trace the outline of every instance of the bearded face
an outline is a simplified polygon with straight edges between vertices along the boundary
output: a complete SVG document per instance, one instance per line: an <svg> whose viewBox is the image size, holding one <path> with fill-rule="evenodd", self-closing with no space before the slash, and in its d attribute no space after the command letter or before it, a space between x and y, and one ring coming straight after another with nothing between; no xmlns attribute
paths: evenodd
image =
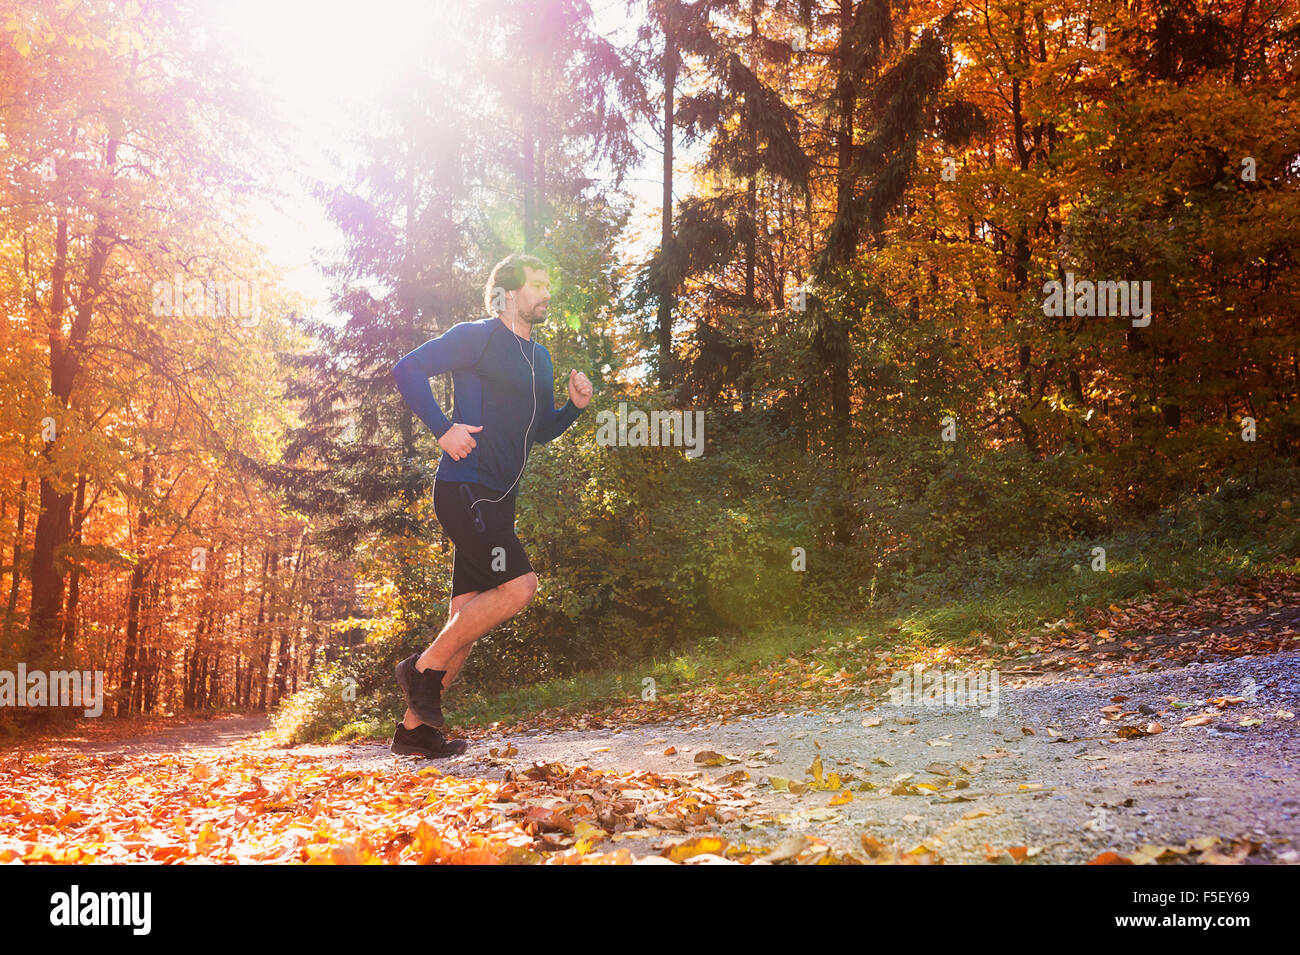
<svg viewBox="0 0 1300 955"><path fill-rule="evenodd" d="M525 284L515 295L515 301L520 319L531 325L545 322L550 298L549 289L549 279L545 270L525 267Z"/></svg>

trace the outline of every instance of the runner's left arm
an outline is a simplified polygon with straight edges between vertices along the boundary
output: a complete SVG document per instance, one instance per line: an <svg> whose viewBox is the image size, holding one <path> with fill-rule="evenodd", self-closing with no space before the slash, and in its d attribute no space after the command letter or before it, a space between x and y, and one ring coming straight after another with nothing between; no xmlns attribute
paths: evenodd
<svg viewBox="0 0 1300 955"><path fill-rule="evenodd" d="M536 430L536 440L540 443L547 443L562 434L575 421L582 412L570 399L558 410L554 405L553 386L549 391L549 411L543 408L541 418ZM543 349L542 360L538 368L544 373L540 376L542 381L553 381L553 369L549 354Z"/></svg>

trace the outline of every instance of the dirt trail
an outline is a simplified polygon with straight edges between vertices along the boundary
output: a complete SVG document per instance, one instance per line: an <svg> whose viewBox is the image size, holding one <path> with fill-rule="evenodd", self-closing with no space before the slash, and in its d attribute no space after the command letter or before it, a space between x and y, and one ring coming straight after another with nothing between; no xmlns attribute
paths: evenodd
<svg viewBox="0 0 1300 955"><path fill-rule="evenodd" d="M1300 711L1300 653L1290 652L1127 675L1085 676L999 687L996 716L987 707L868 704L706 724L662 723L611 730L535 733L491 737L475 743L466 755L433 763L448 774L497 778L540 760L613 771L654 770L732 793L747 804L742 820L718 828L727 839L768 847L796 835L817 836L838 849L860 849L862 833L906 849L924 843L949 862L985 862L985 847L1031 846L1038 862L1078 863L1111 849L1127 854L1146 844L1179 846L1195 838L1248 839L1261 845L1250 861L1300 862L1300 720L1285 718ZM240 745L263 746L254 738L267 724L262 717L238 717L191 723L123 743L86 743L63 747L77 752L204 755ZM340 769L409 769L413 761L392 756L384 743L297 747L290 752L337 760ZM820 756L824 772L854 777L833 790L773 791L772 777L806 782L815 756ZM637 856L651 854L680 833L614 836ZM1117 741L1119 726L1145 727L1155 720L1165 727L1162 733ZM700 751L714 751L739 761L705 768L693 761ZM1112 723L1100 711L1121 696L1123 717ZM1181 727L1185 718L1208 714L1210 725ZM835 807L828 804L844 789L853 799ZM747 781L722 782L740 769L750 774ZM1244 697L1244 702L1211 704L1224 697Z"/></svg>
<svg viewBox="0 0 1300 955"><path fill-rule="evenodd" d="M147 732L135 738L56 742L44 747L44 751L52 755L71 753L98 755L123 754L141 756L154 756L186 754L199 756L222 751L242 741L249 740L266 730L270 725L267 717L262 715L247 716L232 715L192 721Z"/></svg>
<svg viewBox="0 0 1300 955"><path fill-rule="evenodd" d="M675 774L712 787L741 768L751 779L728 787L752 802L743 820L718 830L730 839L767 847L799 833L820 837L839 849L859 849L863 832L907 849L925 842L949 862L984 862L986 842L998 849L1014 846L1038 848L1040 861L1078 863L1111 849L1127 854L1144 844L1183 846L1187 840L1213 835L1227 844L1242 837L1261 844L1256 861L1300 862L1300 720L1283 718L1300 711L1300 653L1289 652L1124 676L1087 677L999 688L997 715L973 706L864 705L701 725L667 723L600 731L535 733L491 738L475 745L463 756L435 763L449 773L500 778L509 766L524 768L539 760L615 771L648 770ZM851 802L831 808L838 791L812 790L798 795L772 791L771 777L810 781L807 769L820 754L824 773L853 774ZM300 748L296 751L329 756L357 768L375 769L396 762L382 744ZM1165 732L1116 742L1119 726L1146 727L1157 720ZM740 760L723 767L700 767L693 758L706 749ZM636 855L652 851L664 836L622 840ZM1112 723L1099 710L1123 696L1122 718ZM1180 727L1183 719L1210 714L1211 725ZM1207 700L1244 696L1246 702L1215 706ZM488 748L518 750L506 758L492 758ZM1168 698L1193 705L1175 709Z"/></svg>

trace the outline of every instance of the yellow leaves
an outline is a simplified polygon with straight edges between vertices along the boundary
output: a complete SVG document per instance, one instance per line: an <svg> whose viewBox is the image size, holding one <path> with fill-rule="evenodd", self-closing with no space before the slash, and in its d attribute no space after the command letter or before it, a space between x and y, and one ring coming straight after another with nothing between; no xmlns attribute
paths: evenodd
<svg viewBox="0 0 1300 955"><path fill-rule="evenodd" d="M93 861L93 857L86 857L79 847L55 847L38 844L20 857L24 863L41 862L56 864L73 864L83 861Z"/></svg>
<svg viewBox="0 0 1300 955"><path fill-rule="evenodd" d="M827 805L831 806L837 806L844 805L855 800L852 792L845 790L838 795L832 798Z"/></svg>
<svg viewBox="0 0 1300 955"><path fill-rule="evenodd" d="M1215 865L1242 864L1246 858L1258 850L1261 844L1245 838L1238 839L1229 845L1226 852L1220 850L1221 840L1213 835L1188 840L1181 846L1156 845L1146 844L1126 855L1110 852L1103 853L1087 864L1119 864L1152 865L1176 863L1186 860Z"/></svg>
<svg viewBox="0 0 1300 955"><path fill-rule="evenodd" d="M789 792L797 795L809 791L809 785L801 781L793 780L778 776L769 776L769 783L774 792Z"/></svg>
<svg viewBox="0 0 1300 955"><path fill-rule="evenodd" d="M533 865L542 863L545 859L541 854L523 846L511 846L503 851L499 856L499 862L504 865Z"/></svg>
<svg viewBox="0 0 1300 955"><path fill-rule="evenodd" d="M704 750L696 753L694 760L696 764L708 767L725 765L731 763L739 762L738 759L709 750Z"/></svg>
<svg viewBox="0 0 1300 955"><path fill-rule="evenodd" d="M195 851L200 854L204 854L210 849L215 847L220 841L212 822L205 822L195 840Z"/></svg>
<svg viewBox="0 0 1300 955"><path fill-rule="evenodd" d="M805 773L813 778L811 783L796 783L792 781L786 781L788 791L798 793L810 790L821 791L837 791L843 789L843 781L838 773L834 771L826 773L824 767L820 754L814 756L813 762Z"/></svg>
<svg viewBox="0 0 1300 955"><path fill-rule="evenodd" d="M693 857L706 854L720 856L724 854L728 845L727 840L712 836L701 836L683 842L664 849L660 854L665 858L677 863L682 863Z"/></svg>
<svg viewBox="0 0 1300 955"><path fill-rule="evenodd" d="M349 844L334 846L309 846L305 851L311 855L307 860L309 864L328 865L352 865L377 864L383 861L370 850L362 846Z"/></svg>
<svg viewBox="0 0 1300 955"><path fill-rule="evenodd" d="M942 857L933 849L923 843L905 852L889 846L869 834L862 834L859 840L871 864L924 865L943 865Z"/></svg>

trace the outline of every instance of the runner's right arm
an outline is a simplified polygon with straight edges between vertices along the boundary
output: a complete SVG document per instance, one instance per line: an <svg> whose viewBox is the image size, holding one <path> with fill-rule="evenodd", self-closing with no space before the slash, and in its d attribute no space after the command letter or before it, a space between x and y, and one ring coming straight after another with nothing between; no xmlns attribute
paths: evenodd
<svg viewBox="0 0 1300 955"><path fill-rule="evenodd" d="M436 339L429 340L400 359L391 370L399 391L410 408L426 425L437 439L441 439L452 426L437 402L429 382L431 377L450 371L473 366L482 351L481 332L473 323L463 322L454 326Z"/></svg>

